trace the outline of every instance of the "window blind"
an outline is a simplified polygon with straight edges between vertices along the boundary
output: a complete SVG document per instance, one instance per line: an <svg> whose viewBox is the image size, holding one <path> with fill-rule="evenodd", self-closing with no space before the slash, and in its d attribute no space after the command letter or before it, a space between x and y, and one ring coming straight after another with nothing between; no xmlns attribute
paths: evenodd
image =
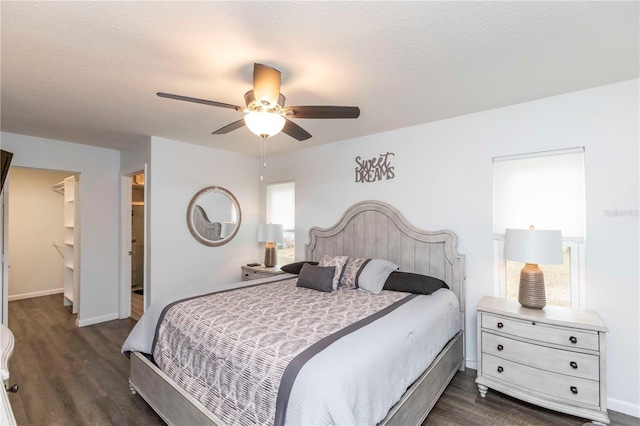
<svg viewBox="0 0 640 426"><path fill-rule="evenodd" d="M564 240L583 241L585 224L585 193L584 148L502 157L493 158L493 197L494 233L497 238L503 237L507 228L528 229L531 224L537 229L546 229L561 230Z"/></svg>
<svg viewBox="0 0 640 426"><path fill-rule="evenodd" d="M282 224L284 230L293 230L295 227L295 182L278 183L268 184L266 188L267 210L266 218L268 223L278 224Z"/></svg>

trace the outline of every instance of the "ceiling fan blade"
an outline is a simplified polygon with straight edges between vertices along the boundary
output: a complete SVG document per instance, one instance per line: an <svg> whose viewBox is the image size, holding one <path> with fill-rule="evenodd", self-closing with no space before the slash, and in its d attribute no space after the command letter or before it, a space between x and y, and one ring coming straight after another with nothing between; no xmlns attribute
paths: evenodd
<svg viewBox="0 0 640 426"><path fill-rule="evenodd" d="M241 120L236 121L225 126L211 133L217 135L221 134L225 134L245 126L245 122L244 119L239 119Z"/></svg>
<svg viewBox="0 0 640 426"><path fill-rule="evenodd" d="M294 106L286 108L286 115L291 118L304 118L327 119L354 118L358 118L360 114L360 108L353 106Z"/></svg>
<svg viewBox="0 0 640 426"><path fill-rule="evenodd" d="M303 141L308 139L312 137L312 135L298 125L287 119L283 128L282 132L298 140L299 141Z"/></svg>
<svg viewBox="0 0 640 426"><path fill-rule="evenodd" d="M255 63L254 65L253 82L253 91L256 100L264 105L275 106L278 102L280 94L281 79L281 75L280 71L266 65Z"/></svg>
<svg viewBox="0 0 640 426"><path fill-rule="evenodd" d="M178 95L170 94L161 92L157 92L157 96L171 99L184 101L212 106L227 108L236 110L237 111L243 111L243 108L239 106L224 103L213 101L195 98Z"/></svg>

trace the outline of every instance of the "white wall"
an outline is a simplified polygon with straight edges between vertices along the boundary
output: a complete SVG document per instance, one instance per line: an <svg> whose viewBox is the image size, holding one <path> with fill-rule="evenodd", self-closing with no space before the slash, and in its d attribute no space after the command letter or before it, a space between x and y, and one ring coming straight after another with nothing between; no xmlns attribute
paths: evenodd
<svg viewBox="0 0 640 426"><path fill-rule="evenodd" d="M80 279L81 283L78 322L82 326L118 318L119 273L119 191L120 155L118 151L53 140L1 132L2 149L13 153L12 166L68 171L80 173L81 212L80 217L81 230Z"/></svg>
<svg viewBox="0 0 640 426"><path fill-rule="evenodd" d="M64 208L63 195L53 191L52 187L70 175L69 173L12 167L9 185L9 242L9 301L52 294L62 293L64 285ZM57 249L52 243L62 246Z"/></svg>
<svg viewBox="0 0 640 426"><path fill-rule="evenodd" d="M241 280L241 265L255 261L258 255L257 228L259 213L259 158L179 142L157 137L151 137L151 163L147 190L151 208L149 218L150 294L151 302L187 291L193 287L208 286L213 289L220 289L222 285ZM239 231L230 243L217 247L205 246L194 239L187 228L186 213L190 200L198 191L209 186L221 186L234 194L240 205L242 217Z"/></svg>
<svg viewBox="0 0 640 426"><path fill-rule="evenodd" d="M332 226L350 204L367 199L381 200L396 206L414 226L428 230L451 229L459 236L459 252L466 255L467 294L466 303L466 342L468 366L476 368L476 304L483 295L493 295L492 158L496 156L585 146L586 180L586 260L587 308L598 312L609 329L607 337L607 383L609 408L640 417L639 360L639 227L639 122L638 79L574 93L327 145L304 149L270 158L265 181L270 182L294 179L296 184L296 259L303 259L310 226ZM389 151L396 154L390 160L395 167L395 179L371 183L355 183L355 157L373 158ZM619 217L606 216L605 210L635 210L635 215Z"/></svg>

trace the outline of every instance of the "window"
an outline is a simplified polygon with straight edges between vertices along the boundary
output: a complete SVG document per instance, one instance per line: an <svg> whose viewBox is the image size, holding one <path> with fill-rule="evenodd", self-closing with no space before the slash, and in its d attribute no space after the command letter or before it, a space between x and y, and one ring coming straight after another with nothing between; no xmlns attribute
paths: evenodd
<svg viewBox="0 0 640 426"><path fill-rule="evenodd" d="M504 157L493 158L493 194L494 242L497 276L495 291L498 296L517 299L518 295L520 271L525 264L504 260L504 236L506 228L527 229L532 224L537 229L558 229L562 231L563 241L563 265L539 265L545 275L545 285L547 304L580 308L585 306L584 271L585 186L584 179L584 148L572 149Z"/></svg>
<svg viewBox="0 0 640 426"><path fill-rule="evenodd" d="M283 265L294 262L295 256L295 182L284 182L278 183L266 184L266 219L267 223L282 224L284 237L282 242L277 244L277 261L279 265Z"/></svg>

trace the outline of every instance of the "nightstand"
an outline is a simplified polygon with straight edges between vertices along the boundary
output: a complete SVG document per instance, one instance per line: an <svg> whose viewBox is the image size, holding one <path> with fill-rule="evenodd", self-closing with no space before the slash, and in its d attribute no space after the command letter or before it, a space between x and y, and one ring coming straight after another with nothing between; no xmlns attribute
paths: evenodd
<svg viewBox="0 0 640 426"><path fill-rule="evenodd" d="M597 424L609 424L609 419L606 407L605 335L608 330L596 312L549 306L541 310L523 308L517 301L493 297L483 297L477 306L477 329L478 375L476 381L481 396L485 397L489 388L499 391L527 402L565 413L592 420Z"/></svg>
<svg viewBox="0 0 640 426"><path fill-rule="evenodd" d="M271 277L275 275L284 274L285 272L280 270L280 266L268 267L263 265L251 267L244 265L241 267L242 271L242 275L241 277L242 281L246 281L251 280Z"/></svg>

